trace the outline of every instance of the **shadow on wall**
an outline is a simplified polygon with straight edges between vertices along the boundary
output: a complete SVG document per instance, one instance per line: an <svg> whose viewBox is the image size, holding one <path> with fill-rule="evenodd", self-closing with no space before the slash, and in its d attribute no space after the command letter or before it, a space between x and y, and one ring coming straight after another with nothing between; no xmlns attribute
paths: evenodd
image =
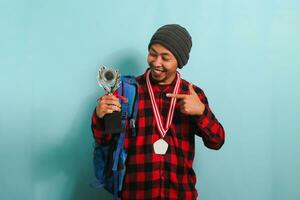
<svg viewBox="0 0 300 200"><path fill-rule="evenodd" d="M91 94L87 96L82 102L78 102L78 111L72 120L73 122L68 132L66 132L63 140L56 143L58 144L41 149L44 151L38 153L38 156L34 158L33 168L37 183L46 182L52 178L61 174L63 174L65 178L64 183L58 183L57 187L63 184L63 188L53 188L48 191L63 191L58 194L60 200L94 200L98 199L105 200L113 199L111 195L103 189L97 190L99 189L90 188L89 183L94 180L93 164L92 162L94 141L90 127L90 122L92 113L96 105L96 99L105 93L99 88ZM121 73L136 75L142 71L143 72L146 68L144 67L140 69L135 66L141 66L142 57L138 55L135 51L124 50L113 53L113 54L104 60L108 62L111 60L111 66L117 66ZM96 68L93 72L94 73L98 72Z"/></svg>

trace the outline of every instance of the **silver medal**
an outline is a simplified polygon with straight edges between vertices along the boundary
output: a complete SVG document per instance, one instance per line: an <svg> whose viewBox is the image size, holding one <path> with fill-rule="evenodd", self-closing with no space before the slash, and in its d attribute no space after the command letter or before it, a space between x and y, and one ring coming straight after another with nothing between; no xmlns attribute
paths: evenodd
<svg viewBox="0 0 300 200"><path fill-rule="evenodd" d="M155 154L164 155L166 154L168 148L168 144L165 140L161 139L157 140L153 145Z"/></svg>

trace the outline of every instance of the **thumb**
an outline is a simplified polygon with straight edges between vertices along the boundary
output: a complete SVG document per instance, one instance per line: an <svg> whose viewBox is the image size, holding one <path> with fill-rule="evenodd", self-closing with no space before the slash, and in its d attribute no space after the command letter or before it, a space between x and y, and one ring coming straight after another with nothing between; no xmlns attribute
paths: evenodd
<svg viewBox="0 0 300 200"><path fill-rule="evenodd" d="M191 82L189 85L189 94L197 94L194 89L193 86L193 84Z"/></svg>

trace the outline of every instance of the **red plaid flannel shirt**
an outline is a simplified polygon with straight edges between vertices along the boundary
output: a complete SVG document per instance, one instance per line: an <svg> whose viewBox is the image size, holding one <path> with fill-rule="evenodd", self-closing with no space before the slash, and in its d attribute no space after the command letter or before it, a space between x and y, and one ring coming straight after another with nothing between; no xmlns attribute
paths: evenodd
<svg viewBox="0 0 300 200"><path fill-rule="evenodd" d="M125 148L128 153L126 164L126 172L121 195L122 199L192 199L196 199L198 195L195 187L196 181L195 173L192 167L195 153L195 135L202 137L205 146L212 149L219 149L223 145L225 137L225 133L223 128L214 115L209 107L207 99L203 91L200 88L193 86L200 99L205 105L205 110L203 115L198 117L185 115L181 113L178 105L176 105L172 124L164 139L169 145L166 155L155 155L153 148L153 143L161 138L157 128L152 109L149 95L144 74L136 78L139 84L139 98L137 122L137 136L133 136L127 132L125 140ZM169 109L170 99L164 95L167 93L172 93L176 80L174 80L172 84L167 86L152 85L157 105L165 121ZM92 129L96 142L104 144L109 142L111 135L103 133L103 124L102 120L98 118L94 112L92 118ZM182 78L178 94L188 94L188 89L189 83Z"/></svg>

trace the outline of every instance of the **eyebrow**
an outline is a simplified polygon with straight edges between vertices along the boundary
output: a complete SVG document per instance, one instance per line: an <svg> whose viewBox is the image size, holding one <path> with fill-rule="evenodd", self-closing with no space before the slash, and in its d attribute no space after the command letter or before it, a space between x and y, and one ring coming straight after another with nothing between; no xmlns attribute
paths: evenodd
<svg viewBox="0 0 300 200"><path fill-rule="evenodd" d="M171 54L167 52L164 52L159 55L164 55L171 56ZM150 47L150 50L155 52L153 53L159 53L152 47Z"/></svg>

